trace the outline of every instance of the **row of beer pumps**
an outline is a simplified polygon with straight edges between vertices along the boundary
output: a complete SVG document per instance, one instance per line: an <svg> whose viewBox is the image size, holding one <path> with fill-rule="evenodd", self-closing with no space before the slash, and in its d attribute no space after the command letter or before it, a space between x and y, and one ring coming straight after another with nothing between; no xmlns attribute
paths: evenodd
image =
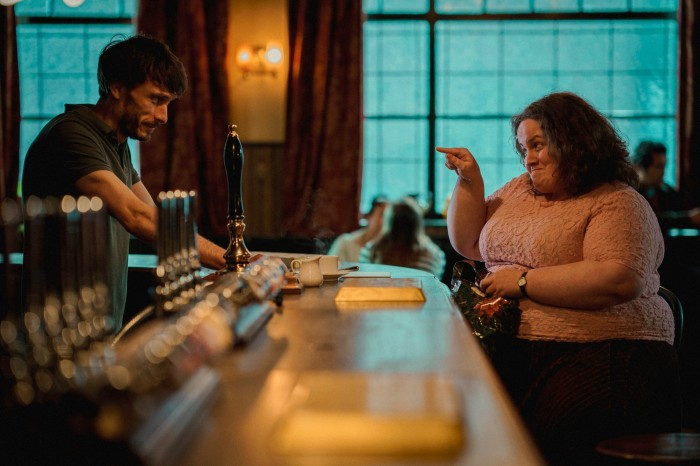
<svg viewBox="0 0 700 466"><path fill-rule="evenodd" d="M243 239L244 221L242 190L243 149L235 125L229 125L224 151L224 163L228 184L228 216L229 244L225 254L226 268L218 272L214 281L205 281L198 254L196 221L198 196L194 191L166 191L157 196L158 214L154 302L142 315L153 314L159 319L146 326L125 326L133 335L123 332L114 337L115 324L109 312L109 292L104 283L106 259L100 240L106 233L108 213L101 200L95 197L28 198L24 206L24 234L31 238L31 244L41 246L24 252L25 297L21 299L11 271L12 253L17 250L18 240L16 233L22 223L22 209L18 202L6 199L2 204L0 229L3 251L2 313L0 327L2 367L12 385L11 392L15 401L22 406L55 398L68 391L77 391L92 398L107 389L138 394L152 389L165 380L183 379L178 363L184 354L193 354L192 348L181 350L202 336L191 339L200 330L216 340L204 350L200 349L200 364L212 353L223 351L252 330L241 327L241 317L247 310L261 315L246 320L257 326L264 324L271 314L271 301L279 301L285 281L285 266L279 258L262 256L253 261Z"/></svg>

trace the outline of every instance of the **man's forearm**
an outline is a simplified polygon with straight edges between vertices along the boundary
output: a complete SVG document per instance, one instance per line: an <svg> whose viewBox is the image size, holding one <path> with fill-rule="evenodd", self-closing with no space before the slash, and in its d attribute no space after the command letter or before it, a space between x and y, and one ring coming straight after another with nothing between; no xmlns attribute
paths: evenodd
<svg viewBox="0 0 700 466"><path fill-rule="evenodd" d="M200 261L204 266L213 270L221 270L225 265L225 261L224 256L225 250L219 246L198 234L197 242L198 240L198 248L200 259Z"/></svg>

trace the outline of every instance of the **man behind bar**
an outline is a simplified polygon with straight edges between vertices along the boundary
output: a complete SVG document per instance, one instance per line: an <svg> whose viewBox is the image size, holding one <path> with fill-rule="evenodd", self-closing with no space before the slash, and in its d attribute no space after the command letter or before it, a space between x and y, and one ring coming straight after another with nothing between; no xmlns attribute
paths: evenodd
<svg viewBox="0 0 700 466"><path fill-rule="evenodd" d="M157 230L157 207L132 164L127 138L148 141L157 127L167 122L167 105L186 91L187 77L183 65L164 43L142 34L122 40L114 40L103 49L98 61L99 99L96 104L66 105L66 111L47 123L28 150L22 180L23 198L72 195L99 196L110 213L106 237L98 247L104 247L107 264L105 282L110 291L112 313L117 331L122 326L126 296L130 234L151 244L155 239ZM201 263L217 270L225 265L223 249L200 236L198 242Z"/></svg>

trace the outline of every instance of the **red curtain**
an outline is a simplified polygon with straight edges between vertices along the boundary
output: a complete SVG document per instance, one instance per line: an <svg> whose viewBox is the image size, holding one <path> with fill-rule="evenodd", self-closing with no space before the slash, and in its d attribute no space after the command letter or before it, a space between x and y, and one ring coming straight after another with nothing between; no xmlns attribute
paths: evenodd
<svg viewBox="0 0 700 466"><path fill-rule="evenodd" d="M196 190L199 196L198 229L206 236L216 238L227 237L226 214L228 191L223 160L223 147L228 133L227 126L230 122L229 79L227 62L229 26L229 2L198 0L151 0L140 3L137 24L138 31L163 40L182 61L188 74L189 87L186 94L169 106L169 122L155 132L150 142L140 144L142 179L154 198L161 191L175 189Z"/></svg>
<svg viewBox="0 0 700 466"><path fill-rule="evenodd" d="M0 39L3 43L0 47L0 63L2 63L2 73L0 73L0 198L16 198L19 166L19 135L20 117L19 94L19 79L14 11L14 7L0 7Z"/></svg>
<svg viewBox="0 0 700 466"><path fill-rule="evenodd" d="M700 138L700 50L698 46L700 39L700 24L697 17L699 11L695 0L681 0L679 6L678 22L679 36L679 62L677 123L679 188L684 194L689 205L700 205Z"/></svg>
<svg viewBox="0 0 700 466"><path fill-rule="evenodd" d="M289 0L290 27L290 73L288 87L287 123L285 154L285 180L283 194L283 230L289 234L304 236L330 236L356 228L360 197L362 164L362 2L355 0Z"/></svg>

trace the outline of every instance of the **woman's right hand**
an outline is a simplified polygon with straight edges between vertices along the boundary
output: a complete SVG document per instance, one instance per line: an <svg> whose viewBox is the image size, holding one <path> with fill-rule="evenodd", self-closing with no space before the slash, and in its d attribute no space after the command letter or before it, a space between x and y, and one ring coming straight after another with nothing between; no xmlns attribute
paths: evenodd
<svg viewBox="0 0 700 466"><path fill-rule="evenodd" d="M449 169L455 171L460 178L468 183L472 182L475 179L481 177L480 169L476 160L472 153L467 148L452 148L436 147L437 151L445 154L445 166Z"/></svg>

